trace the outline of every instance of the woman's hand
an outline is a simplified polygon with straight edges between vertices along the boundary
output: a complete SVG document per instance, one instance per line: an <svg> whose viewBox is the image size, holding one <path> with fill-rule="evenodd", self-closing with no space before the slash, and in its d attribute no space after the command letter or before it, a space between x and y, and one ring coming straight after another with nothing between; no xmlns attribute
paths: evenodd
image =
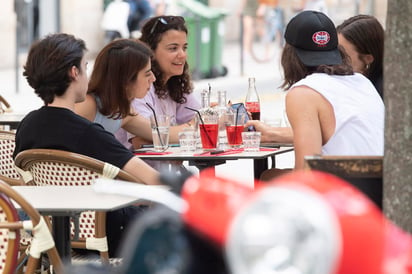
<svg viewBox="0 0 412 274"><path fill-rule="evenodd" d="M136 136L132 138L128 141L132 144L133 149L139 149L141 148L143 144L150 144L154 143L150 140L147 140L137 136Z"/></svg>

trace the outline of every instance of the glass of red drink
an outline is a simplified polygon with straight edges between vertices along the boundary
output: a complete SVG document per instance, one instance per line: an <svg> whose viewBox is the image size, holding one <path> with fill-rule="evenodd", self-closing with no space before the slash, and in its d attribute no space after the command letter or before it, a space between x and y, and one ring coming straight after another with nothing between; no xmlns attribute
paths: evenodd
<svg viewBox="0 0 412 274"><path fill-rule="evenodd" d="M226 130L229 147L230 146L233 148L237 148L241 146L242 144L242 136L241 134L244 130L244 126L247 120L247 113L242 112L242 113L237 112L231 114L227 114L225 119L226 125Z"/></svg>
<svg viewBox="0 0 412 274"><path fill-rule="evenodd" d="M218 124L216 120L216 123L212 124L206 124L208 123L200 124L199 123L200 139L201 137L202 146L204 150L216 149L217 145L218 129Z"/></svg>

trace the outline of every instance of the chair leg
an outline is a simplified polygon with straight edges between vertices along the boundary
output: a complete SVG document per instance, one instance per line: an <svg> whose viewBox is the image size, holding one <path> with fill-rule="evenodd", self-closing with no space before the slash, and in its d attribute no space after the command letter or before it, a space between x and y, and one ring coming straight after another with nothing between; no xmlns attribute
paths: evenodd
<svg viewBox="0 0 412 274"><path fill-rule="evenodd" d="M17 263L18 267L19 266L17 270L16 268L15 274L23 274L24 272L25 265L25 261L28 257L26 256L28 256L25 251L27 250L25 249L24 249L20 251L19 257Z"/></svg>
<svg viewBox="0 0 412 274"><path fill-rule="evenodd" d="M49 257L50 261L50 263L53 267L54 273L58 274L62 274L64 273L63 268L63 264L60 257L57 252L56 248L53 248L49 250L48 249L47 253Z"/></svg>
<svg viewBox="0 0 412 274"><path fill-rule="evenodd" d="M36 269L38 269L40 265L40 263L39 259L34 258L30 256L27 263L26 268L25 274L31 274L35 273Z"/></svg>
<svg viewBox="0 0 412 274"><path fill-rule="evenodd" d="M102 263L103 264L108 265L109 263L109 253L107 252L100 252L100 256Z"/></svg>

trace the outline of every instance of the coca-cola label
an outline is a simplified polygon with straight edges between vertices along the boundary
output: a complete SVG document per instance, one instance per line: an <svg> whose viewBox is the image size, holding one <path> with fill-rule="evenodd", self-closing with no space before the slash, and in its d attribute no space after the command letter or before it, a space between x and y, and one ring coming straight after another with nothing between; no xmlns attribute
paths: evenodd
<svg viewBox="0 0 412 274"><path fill-rule="evenodd" d="M247 102L245 103L246 109L250 112L260 112L260 103L258 102Z"/></svg>

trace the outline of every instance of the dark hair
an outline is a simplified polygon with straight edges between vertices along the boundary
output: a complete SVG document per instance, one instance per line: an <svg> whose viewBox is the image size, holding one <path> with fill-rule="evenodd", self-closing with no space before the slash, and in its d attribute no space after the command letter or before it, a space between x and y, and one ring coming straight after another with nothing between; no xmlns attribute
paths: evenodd
<svg viewBox="0 0 412 274"><path fill-rule="evenodd" d="M146 67L153 53L146 45L139 41L131 39L120 39L113 41L104 47L99 53L95 61L94 67L89 82L88 93L96 95L100 99L101 103L99 110L102 114L111 118L123 118L129 115L133 115L130 111L130 105L133 98L128 93L127 88L130 83L136 80L138 73Z"/></svg>
<svg viewBox="0 0 412 274"><path fill-rule="evenodd" d="M190 94L193 89L189 73L189 67L187 61L184 66L183 74L171 77L165 84L162 80L164 74L155 58L152 58L152 70L157 80L153 83L155 88L156 95L160 98L165 98L168 92L171 99L178 103L185 103L186 101L185 94ZM188 31L183 17L179 16L160 16L151 18L142 26L142 35L140 40L148 44L153 51L155 51L165 32L172 30L182 31L188 34Z"/></svg>
<svg viewBox="0 0 412 274"><path fill-rule="evenodd" d="M379 93L382 95L382 86L383 64L384 42L384 30L382 26L375 17L368 15L355 15L357 16L350 17L337 27L337 32L343 35L355 48L358 53L362 55L370 54L374 57L374 61L370 65L369 69L364 72L365 76L368 77L375 86Z"/></svg>
<svg viewBox="0 0 412 274"><path fill-rule="evenodd" d="M73 79L69 76L69 70L74 66L79 69L80 73L87 73L81 70L81 61L84 55L86 48L84 41L76 38L72 35L61 33L47 36L43 39L36 42L31 46L24 69L23 76L25 76L30 86L34 89L36 94L44 101L45 105L51 104L56 96L62 96L66 91Z"/></svg>
<svg viewBox="0 0 412 274"><path fill-rule="evenodd" d="M338 46L338 48L342 58L342 64L336 65L322 65L315 67L310 67L306 66L302 63L297 55L294 47L286 43L283 50L281 58L281 63L283 68L284 76L284 80L281 86L285 90L289 89L292 85L300 80L313 73L325 73L329 75L353 75L353 70L350 64L350 61L348 57L341 46Z"/></svg>

